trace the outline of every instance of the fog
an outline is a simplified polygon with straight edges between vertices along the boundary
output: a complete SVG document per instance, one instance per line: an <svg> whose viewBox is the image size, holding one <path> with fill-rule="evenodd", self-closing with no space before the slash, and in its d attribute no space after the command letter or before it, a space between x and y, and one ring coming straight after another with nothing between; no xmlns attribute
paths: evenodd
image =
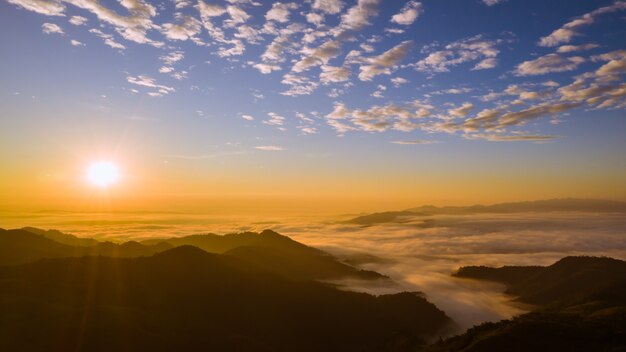
<svg viewBox="0 0 626 352"><path fill-rule="evenodd" d="M455 278L450 275L462 265L548 265L565 256L572 255L598 255L626 259L626 218L623 213L553 213L484 214L417 216L402 219L402 221L364 226L345 223L352 216L346 215L329 218L311 217L270 218L236 217L214 217L204 214L160 213L93 214L79 213L41 213L34 215L3 214L0 227L9 228L33 226L49 229L53 228L80 236L88 236L100 239L121 240L179 236L202 233L223 233L270 228L301 242L331 252L347 262L388 275L396 283L384 285L350 281L336 283L348 289L379 293L403 291L419 291L448 314L464 329L478 323L503 319L522 313L527 308L513 303L512 298L504 295L502 285Z"/></svg>

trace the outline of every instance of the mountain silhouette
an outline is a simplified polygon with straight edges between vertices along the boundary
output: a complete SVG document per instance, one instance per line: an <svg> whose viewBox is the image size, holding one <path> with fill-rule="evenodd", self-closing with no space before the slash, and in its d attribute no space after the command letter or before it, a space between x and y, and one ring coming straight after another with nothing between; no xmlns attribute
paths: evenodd
<svg viewBox="0 0 626 352"><path fill-rule="evenodd" d="M100 241L90 238L85 238L79 237L69 234L64 233L60 231L52 229L50 230L46 230L33 227L25 227L21 229L35 234L41 235L47 238L63 244L74 246L92 246L97 245Z"/></svg>
<svg viewBox="0 0 626 352"><path fill-rule="evenodd" d="M493 323L486 323L472 328L463 334L439 342L430 346L422 348L422 352L451 352L462 351L466 352L527 351L626 351L626 262L610 258L600 257L566 257L547 267L505 267L499 268L477 267L466 267L459 269L455 275L459 277L489 280L504 283L508 287L506 292L517 297L518 301L532 304L536 307L534 311L511 319Z"/></svg>
<svg viewBox="0 0 626 352"><path fill-rule="evenodd" d="M22 264L46 258L54 258L73 257L91 255L99 255L117 257L133 257L150 255L173 247L165 243L147 246L136 242L128 242L121 244L117 244L110 242L98 242L94 245L84 246L63 244L51 239L46 235L34 233L30 230L19 229L13 230L8 230L0 229L0 265L11 265ZM72 242L71 238L70 240L64 242ZM56 237L62 237L55 234Z"/></svg>
<svg viewBox="0 0 626 352"><path fill-rule="evenodd" d="M277 274L266 272L232 255L208 253L198 248L185 245L147 257L131 258L90 257L49 259L17 266L0 267L0 351L188 351L206 350L229 351L413 351L451 321L443 312L419 295L411 293L378 296L344 291L313 281L291 280Z"/></svg>
<svg viewBox="0 0 626 352"><path fill-rule="evenodd" d="M615 259L603 257L566 257L549 266L545 267L505 267L499 268L477 267L464 267L459 269L455 276L461 277L495 281L504 283L508 286L506 293L515 296L522 302L537 305L559 305L564 306L588 301L594 296L623 284L626 286L626 262Z"/></svg>
<svg viewBox="0 0 626 352"><path fill-rule="evenodd" d="M237 257L254 265L291 278L325 280L329 279L354 278L367 280L378 279L388 279L384 276L372 271L360 270L341 262L331 255L318 249L307 246L271 230L265 230L259 233L251 232L228 234L222 236L213 234L197 235L161 240L149 240L141 243L146 244L154 244L165 243L173 246L192 245L213 253L223 253Z"/></svg>
<svg viewBox="0 0 626 352"><path fill-rule="evenodd" d="M566 198L564 199L555 199L520 202L501 203L490 205L454 206L448 206L440 207L429 205L412 208L401 211L391 211L368 214L359 216L345 221L347 223L365 226L368 226L385 223L400 223L408 221L415 217L422 217L436 215L456 215L490 213L509 213L532 212L605 212L623 213L626 212L626 202L613 201L609 200L587 199Z"/></svg>
<svg viewBox="0 0 626 352"><path fill-rule="evenodd" d="M280 274L293 279L310 280L335 280L345 278L354 278L366 280L390 280L385 276L372 271L362 270L341 262L336 258L326 252L305 245L270 230L265 230L260 233L250 232L223 235L195 235L178 238L151 240L140 242L130 241L119 244L111 242L99 242L94 240L83 242L82 239L53 230L49 231L31 228L14 230L0 230L0 265L11 265L22 264L46 258L55 258L88 256L132 257L149 256L178 246L191 245L212 253L225 253L264 270ZM91 241L95 241L95 245L70 245L66 243L92 243ZM50 238L57 238L65 243L60 243Z"/></svg>

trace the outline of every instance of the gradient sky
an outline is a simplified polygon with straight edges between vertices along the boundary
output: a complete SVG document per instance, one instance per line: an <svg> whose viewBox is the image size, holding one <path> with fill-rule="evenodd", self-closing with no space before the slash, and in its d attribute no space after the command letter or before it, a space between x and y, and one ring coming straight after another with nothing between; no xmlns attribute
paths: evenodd
<svg viewBox="0 0 626 352"><path fill-rule="evenodd" d="M0 3L0 163L0 210L27 209L112 209L193 210L243 208L253 211L272 209L370 210L409 207L425 203L460 204L560 197L590 197L626 200L626 1L534 0L426 0L422 1L318 0L298 2L187 0L145 2L141 0L5 0ZM84 182L84 169L93 160L113 160L123 171L122 181L110 189L98 191Z"/></svg>

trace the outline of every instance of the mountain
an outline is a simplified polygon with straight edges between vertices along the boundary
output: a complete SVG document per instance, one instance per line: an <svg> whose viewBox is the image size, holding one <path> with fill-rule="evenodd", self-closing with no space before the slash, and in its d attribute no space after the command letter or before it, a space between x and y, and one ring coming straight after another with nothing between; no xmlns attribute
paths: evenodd
<svg viewBox="0 0 626 352"><path fill-rule="evenodd" d="M503 203L491 205L455 206L438 207L434 206L425 206L409 209L406 211L428 214L454 214L477 213L506 213L529 212L577 211L590 212L626 212L626 202L613 201L609 200L587 199L566 198L564 199L555 199L520 202Z"/></svg>
<svg viewBox="0 0 626 352"><path fill-rule="evenodd" d="M476 267L464 267L459 269L455 276L502 282L508 285L506 293L517 297L519 301L526 303L545 306L558 304L562 306L575 304L579 302L587 302L593 297L609 290L613 290L622 285L626 288L626 262L615 259L603 257L566 257L547 267L506 267L498 268ZM626 294L623 299L626 303Z"/></svg>
<svg viewBox="0 0 626 352"><path fill-rule="evenodd" d="M262 270L231 255L208 253L192 246L182 246L148 257L130 258L91 257L50 259L18 266L0 267L0 351L139 351L193 351L197 350L246 351L413 351L451 322L447 316L420 295L409 293L379 296L343 291L314 281L292 280Z"/></svg>
<svg viewBox="0 0 626 352"><path fill-rule="evenodd" d="M83 238L75 236L70 234L66 234L57 230L45 230L33 227L25 227L21 229L35 234L41 235L47 238L55 241L60 243L72 246L92 246L96 245L100 243L99 241L91 238Z"/></svg>
<svg viewBox="0 0 626 352"><path fill-rule="evenodd" d="M265 230L259 233L251 232L228 234L222 236L213 234L188 236L163 240L149 240L141 243L146 244L154 244L165 243L173 246L192 245L212 253L223 253L233 256L264 269L292 278L322 280L338 279L351 277L365 280L380 279L387 279L384 275L371 271L361 270L341 262L331 255L318 249L310 247L270 230Z"/></svg>
<svg viewBox="0 0 626 352"><path fill-rule="evenodd" d="M381 212L364 215L353 218L345 222L352 224L363 225L365 226L380 223L398 222L402 222L406 220L409 220L413 217L426 214L412 211L390 211L386 212Z"/></svg>
<svg viewBox="0 0 626 352"><path fill-rule="evenodd" d="M13 265L22 264L48 258L56 258L99 255L117 257L134 257L151 255L173 247L165 243L161 244L148 246L135 242L128 242L121 244L117 244L109 242L98 242L94 245L87 246L71 245L60 243L42 234L35 233L30 230L19 229L9 230L0 229L0 265ZM62 237L55 234L53 237Z"/></svg>
<svg viewBox="0 0 626 352"><path fill-rule="evenodd" d="M344 222L346 223L367 226L386 223L399 223L408 222L417 217L422 218L435 215L457 215L487 213L509 213L532 212L607 212L623 213L626 212L626 202L605 200L568 198L566 199L556 199L521 202L503 203L491 205L451 206L440 207L429 205L408 209L401 211L391 211L368 214L355 217ZM428 224L424 224L421 226L428 226Z"/></svg>
<svg viewBox="0 0 626 352"><path fill-rule="evenodd" d="M505 267L499 268L477 267L467 267L459 269L455 276L460 277L490 280L505 283L508 287L506 292L517 297L518 301L534 304L536 309L532 312L507 320L494 323L486 323L472 328L463 334L443 340L419 350L425 352L455 352L538 351L626 351L626 262L610 258L588 257L566 257L547 267Z"/></svg>

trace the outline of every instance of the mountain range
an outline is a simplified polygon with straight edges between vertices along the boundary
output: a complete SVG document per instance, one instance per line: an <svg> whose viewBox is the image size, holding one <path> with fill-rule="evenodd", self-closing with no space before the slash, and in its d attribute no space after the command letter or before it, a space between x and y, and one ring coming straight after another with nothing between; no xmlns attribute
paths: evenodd
<svg viewBox="0 0 626 352"><path fill-rule="evenodd" d="M502 214L507 213L540 212L585 212L622 213L626 212L626 202L607 200L566 198L565 199L555 199L520 202L503 203L490 205L454 206L448 206L440 207L429 205L412 208L400 211L391 211L368 214L358 216L345 221L346 223L367 226L385 223L399 223L409 221L416 217L424 217L436 215L453 215L498 213Z"/></svg>
<svg viewBox="0 0 626 352"><path fill-rule="evenodd" d="M226 240L259 242L233 248L222 254L210 253L197 247L183 244L154 254L120 258L121 250L111 252L119 256L102 256L98 250L100 244L93 247L73 247L25 230L1 230L0 235L2 252L0 257L27 263L0 266L0 351L186 351L205 350L234 351L413 351L452 323L446 314L418 293L407 292L380 296L339 290L333 286L308 279L317 272L313 267L305 271L302 277L293 277L301 268L288 271L290 275L282 275L280 256L274 264L273 257L260 254L267 248L291 255L318 256L325 274L340 267L338 274L345 274L344 266L324 267L329 261L339 263L332 256L305 246L271 231L230 236ZM132 247L154 249L165 244L136 244ZM126 248L124 244L112 245L118 248Z"/></svg>
<svg viewBox="0 0 626 352"><path fill-rule="evenodd" d="M516 301L531 304L535 307L532 312L511 319L493 323L486 323L472 328L463 334L442 341L422 349L425 352L444 352L547 351L626 351L626 262L610 258L600 257L566 257L549 266L511 267L492 268L483 266L475 267L462 267L454 275L458 277L494 281L507 285L506 293L514 296Z"/></svg>

